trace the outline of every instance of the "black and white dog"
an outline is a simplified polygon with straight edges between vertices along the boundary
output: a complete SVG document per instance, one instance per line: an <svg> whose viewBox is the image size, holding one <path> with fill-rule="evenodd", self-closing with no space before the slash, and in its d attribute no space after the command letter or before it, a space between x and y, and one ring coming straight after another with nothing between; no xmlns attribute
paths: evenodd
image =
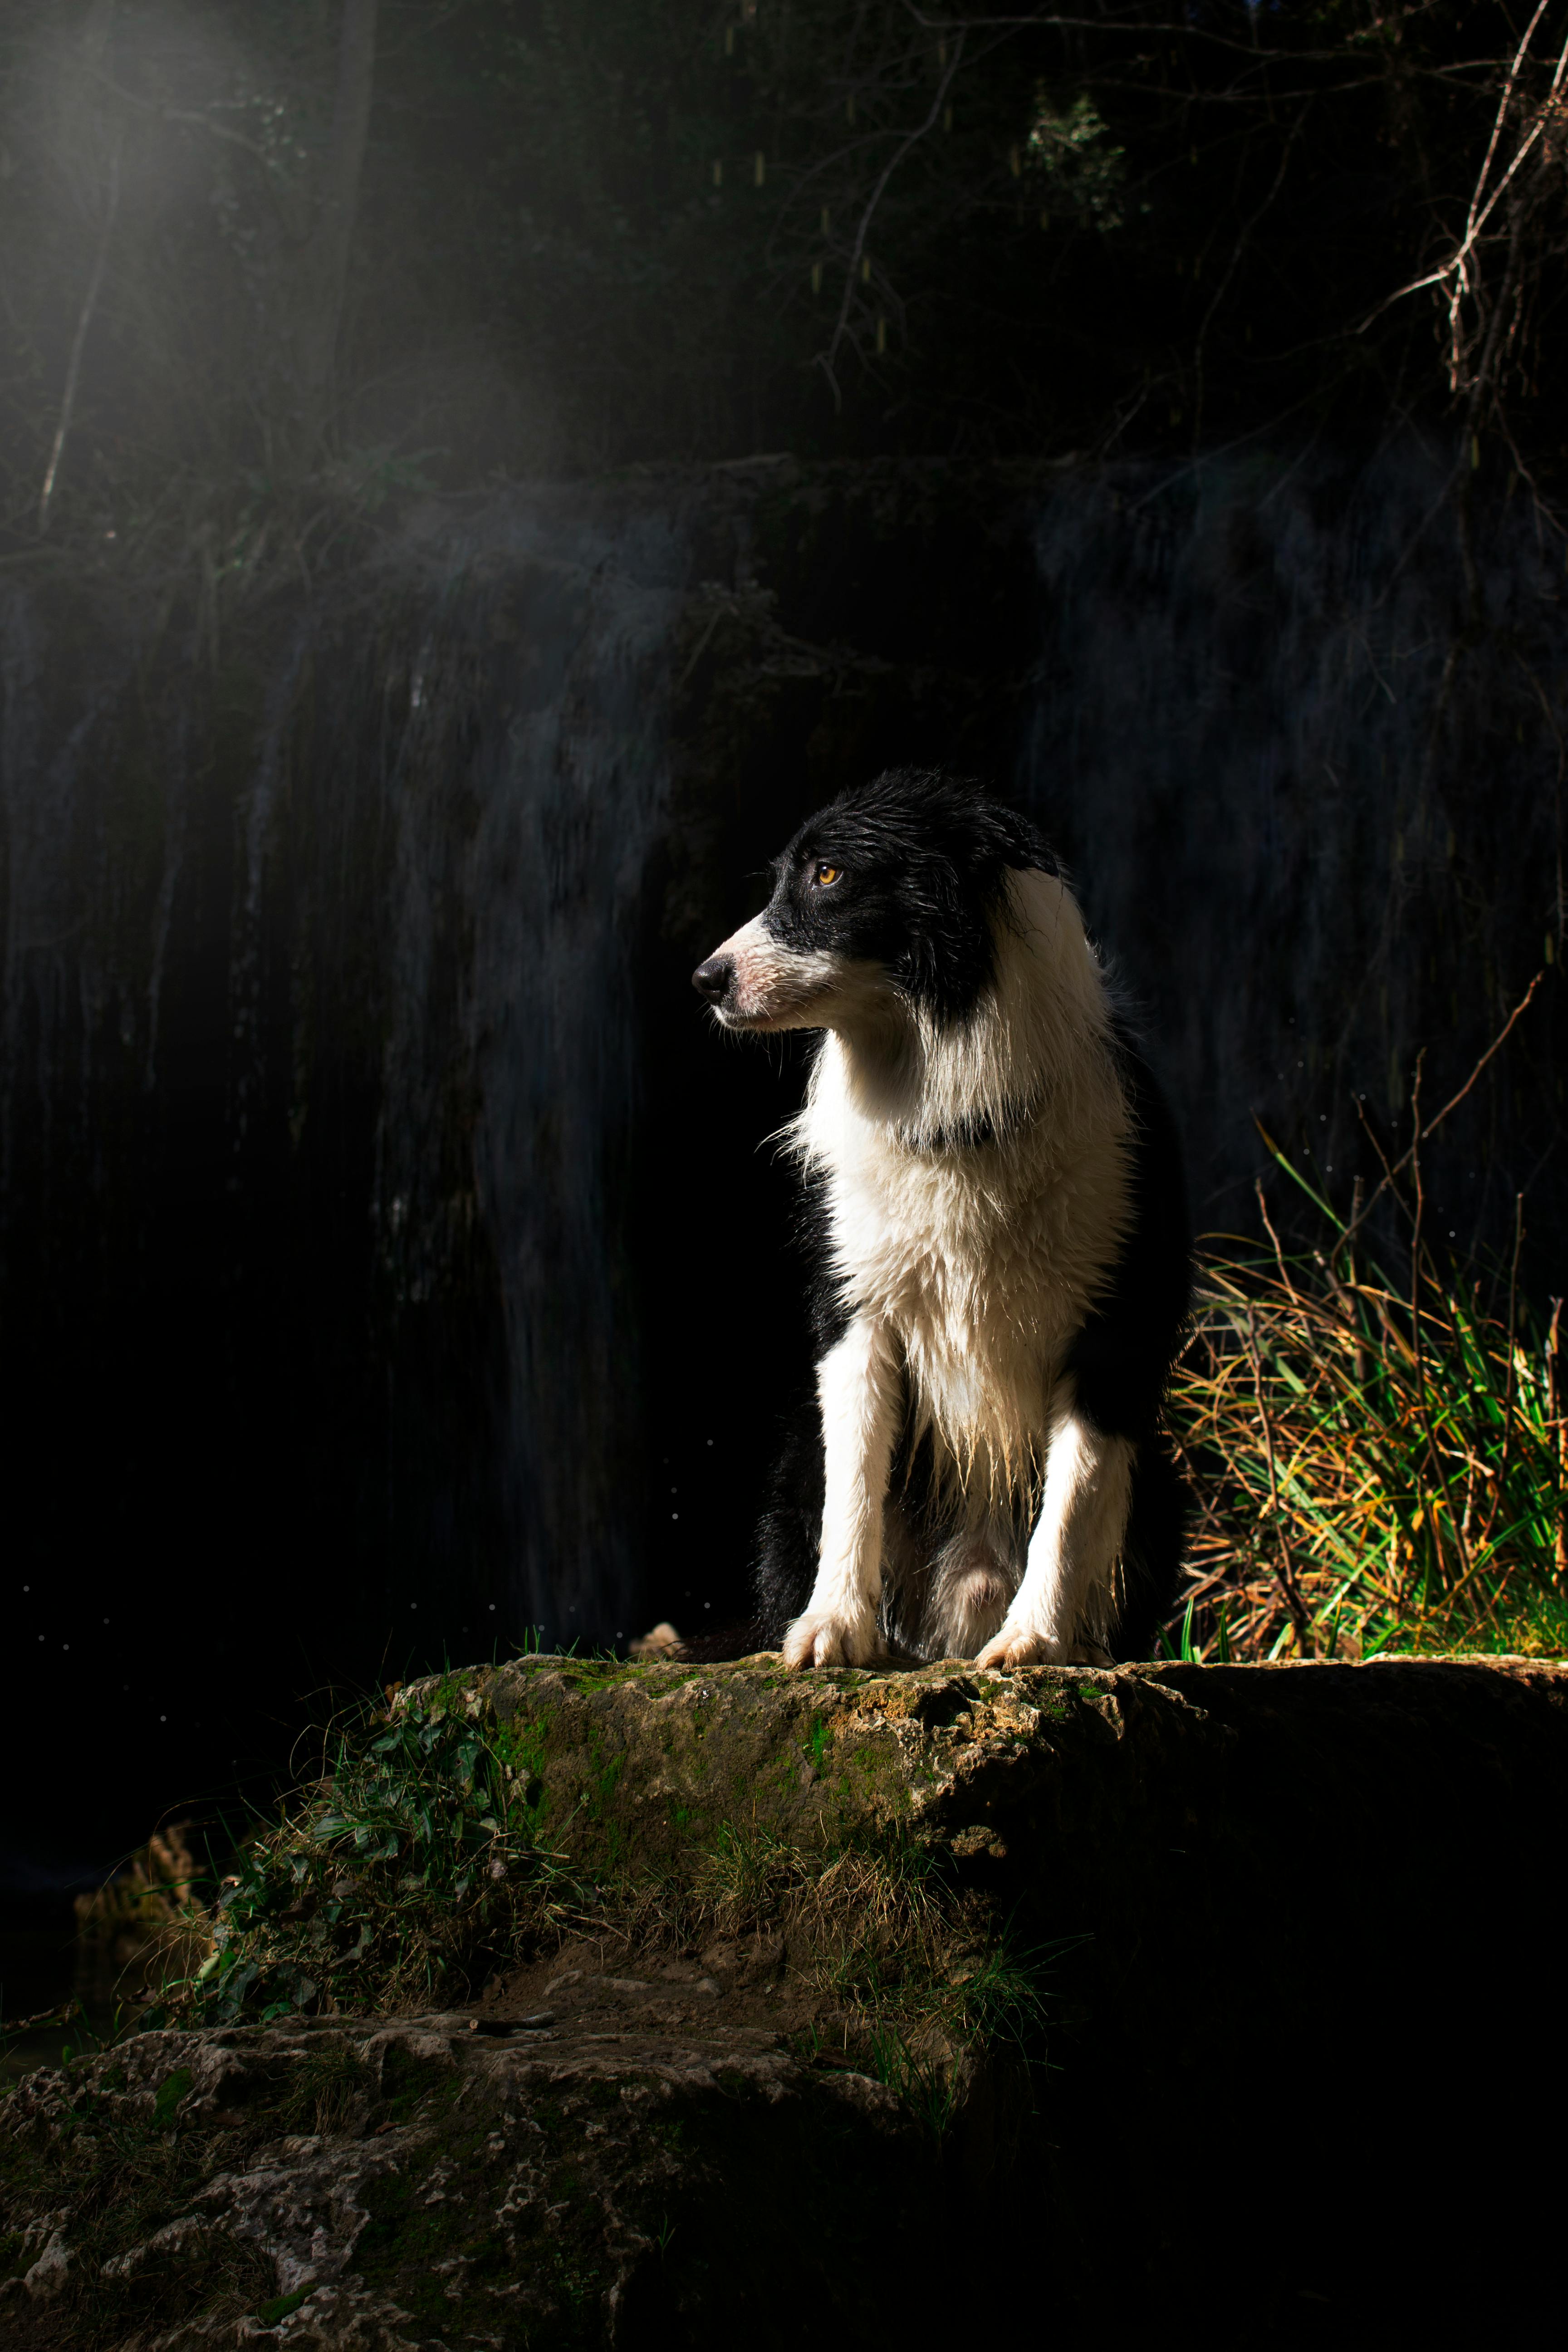
<svg viewBox="0 0 1568 2352"><path fill-rule="evenodd" d="M1161 1402L1188 1306L1190 1247L1179 1155L1168 1112L1115 1007L1077 905L1050 851L1028 822L966 782L904 769L843 795L805 824L779 859L770 903L700 966L693 982L728 1030L825 1032L791 1143L806 1176L825 1263L816 1297L816 1396L786 1445L763 1524L759 1580L764 1625L791 1666L866 1663L889 1648L926 1658L964 1655L986 1667L1143 1654L1175 1596L1186 1494L1160 1427Z"/></svg>

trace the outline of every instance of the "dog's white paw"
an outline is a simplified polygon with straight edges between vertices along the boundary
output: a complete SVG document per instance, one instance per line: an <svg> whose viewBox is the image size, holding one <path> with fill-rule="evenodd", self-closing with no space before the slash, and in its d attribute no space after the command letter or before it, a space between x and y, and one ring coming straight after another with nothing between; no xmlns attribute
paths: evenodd
<svg viewBox="0 0 1568 2352"><path fill-rule="evenodd" d="M1051 1639L1030 1626L1005 1623L995 1636L980 1652L974 1664L983 1669L1003 1669L1039 1664L1063 1664L1068 1661L1068 1645Z"/></svg>
<svg viewBox="0 0 1568 2352"><path fill-rule="evenodd" d="M786 1633L782 1648L784 1666L794 1669L837 1665L857 1665L868 1664L877 1652L877 1635L874 1617L848 1618L827 1612L806 1612L794 1622Z"/></svg>

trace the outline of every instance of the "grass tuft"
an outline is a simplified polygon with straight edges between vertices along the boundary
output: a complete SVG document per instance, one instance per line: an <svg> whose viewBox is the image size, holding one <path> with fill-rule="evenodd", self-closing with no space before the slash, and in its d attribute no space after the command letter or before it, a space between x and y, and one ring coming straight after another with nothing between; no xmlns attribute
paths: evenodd
<svg viewBox="0 0 1568 2352"><path fill-rule="evenodd" d="M1163 1641L1168 1654L1201 1658L1364 1657L1382 1652L1475 1651L1556 1656L1568 1649L1568 1453L1559 1299L1544 1324L1519 1300L1519 1225L1512 1265L1488 1279L1441 1256L1426 1243L1418 1155L1406 1185L1392 1169L1383 1187L1406 1218L1405 1272L1397 1277L1364 1254L1364 1205L1358 1200L1345 1218L1275 1150L1276 1161L1320 1221L1317 1243L1286 1255L1259 1192L1268 1246L1219 1245L1204 1260L1197 1325L1173 1386L1171 1422L1202 1513L1189 1545L1187 1587Z"/></svg>
<svg viewBox="0 0 1568 2352"><path fill-rule="evenodd" d="M841 2052L894 2089L938 2141L956 2114L963 2078L987 2052L1009 2044L1026 2070L1044 2061L1049 1971L1067 1944L1023 1953L980 1900L959 1891L934 1853L899 1832L815 1853L763 1831L744 1833L727 1824L698 1876L696 1914L686 1920L686 1933L735 1935L769 1926L780 1931L794 1970L820 1998L837 2029Z"/></svg>

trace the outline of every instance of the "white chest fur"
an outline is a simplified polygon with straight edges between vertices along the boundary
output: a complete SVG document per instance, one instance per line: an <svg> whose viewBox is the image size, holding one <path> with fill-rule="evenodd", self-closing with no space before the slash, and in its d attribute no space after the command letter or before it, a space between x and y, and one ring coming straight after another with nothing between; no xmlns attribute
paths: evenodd
<svg viewBox="0 0 1568 2352"><path fill-rule="evenodd" d="M1037 1491L1044 1466L1052 1394L1066 1350L1113 1261L1127 1217L1128 1116L1110 1047L1110 1013L1102 975L1067 886L1039 872L1009 877L1010 915L996 927L995 982L965 1024L947 1029L901 1007L826 1035L793 1142L805 1163L825 1180L833 1260L850 1311L885 1328L901 1357L912 1429L934 1438L939 1469L983 1507Z"/></svg>

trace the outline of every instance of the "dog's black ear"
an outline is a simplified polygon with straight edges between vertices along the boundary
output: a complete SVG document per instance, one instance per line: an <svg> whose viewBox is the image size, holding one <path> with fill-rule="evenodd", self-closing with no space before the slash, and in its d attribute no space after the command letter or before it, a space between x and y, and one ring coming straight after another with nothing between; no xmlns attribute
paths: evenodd
<svg viewBox="0 0 1568 2352"><path fill-rule="evenodd" d="M939 850L914 861L910 881L910 922L908 944L894 974L904 992L941 1023L965 1018L991 978L994 959L986 898L952 856Z"/></svg>
<svg viewBox="0 0 1568 2352"><path fill-rule="evenodd" d="M1044 836L1030 820L1010 808L1002 808L999 812L1002 818L1005 845L1004 861L1008 867L1017 870L1037 869L1056 877L1063 874L1060 862Z"/></svg>
<svg viewBox="0 0 1568 2352"><path fill-rule="evenodd" d="M941 1021L964 1018L993 975L994 920L1004 901L1007 871L1036 868L1056 875L1061 869L1043 837L1026 817L999 801L975 781L930 772L886 780L903 786L919 817L908 860L911 918L909 945L897 976L910 995Z"/></svg>
<svg viewBox="0 0 1568 2352"><path fill-rule="evenodd" d="M1038 828L1025 814L993 796L985 786L975 785L969 787L975 796L970 807L971 854L978 868L990 876L1004 868L1021 870L1037 869L1055 876L1062 871L1055 854Z"/></svg>

